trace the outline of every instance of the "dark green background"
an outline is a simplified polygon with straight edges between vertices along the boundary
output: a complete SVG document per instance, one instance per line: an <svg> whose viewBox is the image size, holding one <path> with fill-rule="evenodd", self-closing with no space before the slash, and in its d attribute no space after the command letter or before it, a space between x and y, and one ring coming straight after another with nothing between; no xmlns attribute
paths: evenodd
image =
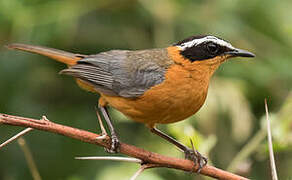
<svg viewBox="0 0 292 180"><path fill-rule="evenodd" d="M100 132L94 110L98 96L81 90L70 77L57 75L65 66L42 56L8 50L3 47L7 43L17 42L47 46L84 54L92 54L113 49L140 49L164 47L192 35L203 34L210 34L218 36L229 41L236 47L249 50L258 56L253 59L234 59L226 63L218 69L212 81L206 104L197 114L188 120L175 124L159 127L189 146L189 138L194 139L197 148L210 159L209 163L226 170L233 163L232 171L254 179L270 179L271 175L269 164L265 134L264 107L264 98L268 98L273 124L274 146L278 171L280 179L288 179L292 177L291 167L292 163L291 153L292 133L292 96L291 92L292 82L292 10L292 1L258 0L224 0L220 1L208 0L203 1L183 0L86 0L82 1L70 0L0 0L0 112L34 118L41 118L42 114L55 122L95 132ZM74 156L88 156L107 155L102 148L46 132L34 131L24 137L32 153L42 178L49 179L81 180L90 179L129 179L138 168L137 164L103 161L88 161L74 160ZM178 157L184 157L176 149L161 139L153 135L142 125L128 120L116 111L110 110L122 141L153 151ZM32 179L23 153L18 144L15 142L0 150L0 179L9 180ZM145 171L138 180L149 179L153 180L172 179L205 179L203 177L185 172L169 169L154 169ZM24 128L0 125L0 143ZM238 160L234 160L240 150L251 152ZM253 144L247 147L256 137L261 137Z"/></svg>

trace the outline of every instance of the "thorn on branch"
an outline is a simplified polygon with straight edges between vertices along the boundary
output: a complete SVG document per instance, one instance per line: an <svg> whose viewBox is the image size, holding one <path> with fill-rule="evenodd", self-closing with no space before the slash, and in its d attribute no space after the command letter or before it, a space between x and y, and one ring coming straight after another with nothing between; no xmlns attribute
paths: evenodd
<svg viewBox="0 0 292 180"><path fill-rule="evenodd" d="M108 160L117 161L128 162L142 164L143 161L139 159L135 158L124 157L110 156L94 156L92 157L75 157L75 159L82 160Z"/></svg>
<svg viewBox="0 0 292 180"><path fill-rule="evenodd" d="M7 145L8 144L14 141L27 133L33 130L33 128L26 128L26 129L22 131L10 138L0 145L0 149ZM1 119L1 115L0 117Z"/></svg>
<svg viewBox="0 0 292 180"><path fill-rule="evenodd" d="M41 120L45 121L49 121L45 115L43 115L41 119Z"/></svg>

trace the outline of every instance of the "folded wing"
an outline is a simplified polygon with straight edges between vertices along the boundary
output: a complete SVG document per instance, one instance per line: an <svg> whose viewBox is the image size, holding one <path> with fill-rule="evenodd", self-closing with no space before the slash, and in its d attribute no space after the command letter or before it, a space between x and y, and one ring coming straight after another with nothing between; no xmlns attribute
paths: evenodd
<svg viewBox="0 0 292 180"><path fill-rule="evenodd" d="M96 90L107 95L118 96L129 98L135 98L140 96L147 90L153 86L161 83L164 79L164 74L167 68L166 64L161 62L167 60L167 54L162 50L156 50L161 54L158 58L149 56L150 50L138 51L115 50L110 51L88 56L78 61L76 65L71 66L67 69L61 71L61 74L71 75L93 85Z"/></svg>

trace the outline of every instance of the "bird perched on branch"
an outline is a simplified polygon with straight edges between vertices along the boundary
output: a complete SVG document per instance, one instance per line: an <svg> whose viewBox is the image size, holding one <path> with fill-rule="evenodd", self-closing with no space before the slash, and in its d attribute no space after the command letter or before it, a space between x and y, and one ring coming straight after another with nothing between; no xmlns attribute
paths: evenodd
<svg viewBox="0 0 292 180"><path fill-rule="evenodd" d="M19 44L11 44L6 47L21 50L39 54L46 56L68 65L68 68L61 71L61 74L69 75L75 77L78 84L83 89L100 94L99 105L100 111L107 123L111 132L112 147L108 150L112 152L117 152L119 147L119 141L107 111L107 105L115 108L134 121L144 123L151 131L172 143L185 152L186 157L199 163L200 168L207 163L206 159L197 152L180 143L173 138L158 130L155 126L157 124L165 124L177 122L185 119L196 113L200 109L204 103L207 95L210 78L218 67L229 58L238 57L254 57L254 54L247 51L235 48L229 43L220 38L208 35L209 36L192 36L166 48L139 50L112 50L92 55L88 55L76 54L55 49L38 46Z"/></svg>

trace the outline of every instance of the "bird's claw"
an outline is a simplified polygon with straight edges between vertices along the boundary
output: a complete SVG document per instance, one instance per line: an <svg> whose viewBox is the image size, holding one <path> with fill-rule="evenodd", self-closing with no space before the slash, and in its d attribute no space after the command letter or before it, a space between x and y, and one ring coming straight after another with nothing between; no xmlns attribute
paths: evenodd
<svg viewBox="0 0 292 180"><path fill-rule="evenodd" d="M119 151L120 144L119 140L116 135L112 135L111 138L111 147L109 148L105 148L105 151L109 153L118 153Z"/></svg>
<svg viewBox="0 0 292 180"><path fill-rule="evenodd" d="M185 155L185 159L187 159L193 161L195 164L196 165L198 164L199 166L196 172L199 173L200 173L200 172L205 165L206 165L208 161L209 160L200 153L196 150L190 149L188 147L188 149L184 151Z"/></svg>

